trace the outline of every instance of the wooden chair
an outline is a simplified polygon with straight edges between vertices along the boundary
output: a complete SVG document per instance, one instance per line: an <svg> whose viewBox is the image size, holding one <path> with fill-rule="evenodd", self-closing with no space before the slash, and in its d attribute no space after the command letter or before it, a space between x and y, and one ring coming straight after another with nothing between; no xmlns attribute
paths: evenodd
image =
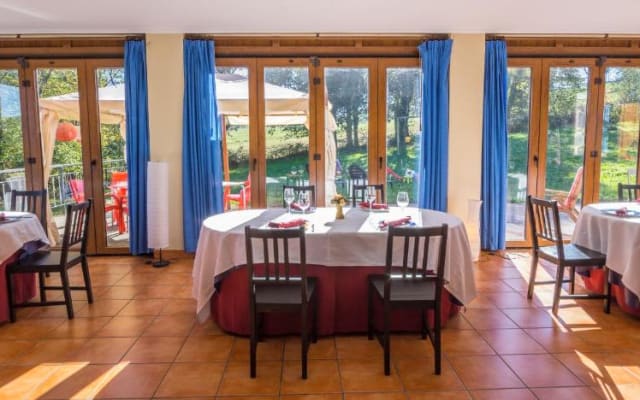
<svg viewBox="0 0 640 400"><path fill-rule="evenodd" d="M47 189L41 190L24 191L12 190L11 193L11 206L10 211L14 211L29 212L37 215L46 235L47 231L46 207L47 203Z"/></svg>
<svg viewBox="0 0 640 400"><path fill-rule="evenodd" d="M533 250L527 298L532 299L535 284L555 284L552 311L556 315L560 299L605 299L604 311L609 314L611 297L610 277L606 265L606 255L579 245L564 243L561 229L558 205L557 201L550 201L533 197L528 194L527 205L533 243ZM587 267L594 266L604 268L606 272L605 294L575 294L575 268L581 266ZM539 257L557 265L556 278L551 281L535 281ZM562 283L570 283L569 295L560 295ZM570 279L564 280L564 268L570 268ZM545 246L540 246L540 240L550 241L553 245Z"/></svg>
<svg viewBox="0 0 640 400"><path fill-rule="evenodd" d="M412 308L420 310L422 322L422 339L429 337L435 351L435 372L438 376L441 372L441 300L444 281L443 277L448 229L448 225L444 224L438 227L388 227L385 274L369 275L368 280L368 338L372 341L374 334L374 320L373 305L374 297L383 301L383 333L378 338L384 349L384 375L390 375L390 326L392 309L401 308ZM400 267L393 260L394 239L403 239L402 263ZM434 325L432 329L427 329L426 310L432 310L434 315ZM434 265L428 265L430 253L434 258Z"/></svg>
<svg viewBox="0 0 640 400"><path fill-rule="evenodd" d="M246 226L245 231L245 237L249 283L250 325L251 334L250 339L250 378L256 378L256 354L262 315L268 312L299 312L301 316L301 341L302 378L307 379L307 357L309 345L308 319L310 307L313 314L312 321L312 339L314 343L317 339L317 307L316 278L307 277L306 262L305 232L303 227L292 229L259 229ZM298 241L299 249L299 274L294 274L290 260L289 243ZM254 265L254 245L256 241L261 242L264 265ZM268 252L272 249L272 259Z"/></svg>
<svg viewBox="0 0 640 400"><path fill-rule="evenodd" d="M315 185L308 185L304 186L296 185L283 185L283 207L287 207L286 201L284 199L284 193L287 188L293 189L294 193L297 197L298 193L305 191L310 191L311 193L310 206L315 208L316 204Z"/></svg>
<svg viewBox="0 0 640 400"><path fill-rule="evenodd" d="M376 191L377 199L376 201L380 202L385 203L385 192L383 184L371 184L369 185L353 185L352 190L352 206L357 207L358 203L364 201L368 201L367 196L367 191L369 187L374 187Z"/></svg>
<svg viewBox="0 0 640 400"><path fill-rule="evenodd" d="M73 320L74 316L71 294L71 290L86 290L88 303L93 303L93 297L88 265L86 256L87 234L91 204L91 200L82 203L67 205L67 210L65 228L61 250L37 252L24 258L13 264L6 266L6 278L10 317L11 323L16 321L15 307L26 307L60 305L66 305L68 318ZM38 273L40 277L40 302L34 303L14 304L12 282L11 276L18 273ZM70 286L67 269L81 263L85 287ZM46 272L55 273L60 273L62 286L46 286L41 274ZM62 290L64 294L64 301L47 301L46 290ZM79 249L72 251L71 247L79 244Z"/></svg>
<svg viewBox="0 0 640 400"><path fill-rule="evenodd" d="M640 199L640 185L636 184L626 184L618 183L618 201L632 202Z"/></svg>

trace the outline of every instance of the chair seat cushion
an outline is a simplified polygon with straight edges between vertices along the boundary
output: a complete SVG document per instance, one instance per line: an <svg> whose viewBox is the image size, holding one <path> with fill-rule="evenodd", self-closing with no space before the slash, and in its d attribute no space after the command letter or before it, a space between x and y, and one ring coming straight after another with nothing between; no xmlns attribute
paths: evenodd
<svg viewBox="0 0 640 400"><path fill-rule="evenodd" d="M606 255L579 245L571 244L564 244L564 251L565 265L572 266L588 265L589 266L604 265L606 262ZM556 263L559 261L557 247L555 246L546 246L539 249L540 256Z"/></svg>
<svg viewBox="0 0 640 400"><path fill-rule="evenodd" d="M54 251L39 251L19 260L18 262L12 265L13 271L19 272L22 270L29 269L29 267L52 268L57 267L61 265L61 258L62 252L53 250ZM67 257L67 264L81 260L81 253L79 252L69 251Z"/></svg>
<svg viewBox="0 0 640 400"><path fill-rule="evenodd" d="M293 284L289 285L285 284L274 284L262 283L255 286L255 294L256 304L280 305L284 306L301 305L301 286L298 284ZM307 301L310 300L316 288L316 279L312 277L308 277L307 292Z"/></svg>
<svg viewBox="0 0 640 400"><path fill-rule="evenodd" d="M435 301L436 293L436 280L424 280L418 279L414 280L408 279L391 279L390 302ZM373 275L368 278L380 297L384 299L384 293L385 277L381 275Z"/></svg>

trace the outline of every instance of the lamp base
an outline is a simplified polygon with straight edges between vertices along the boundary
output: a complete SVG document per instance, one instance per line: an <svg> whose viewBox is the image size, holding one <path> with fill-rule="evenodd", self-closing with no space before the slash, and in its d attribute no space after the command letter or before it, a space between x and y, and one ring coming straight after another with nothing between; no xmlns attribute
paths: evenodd
<svg viewBox="0 0 640 400"><path fill-rule="evenodd" d="M151 265L155 268L160 268L168 266L171 263L167 260L164 260L162 257L162 249L159 249L159 259L155 261L151 261Z"/></svg>

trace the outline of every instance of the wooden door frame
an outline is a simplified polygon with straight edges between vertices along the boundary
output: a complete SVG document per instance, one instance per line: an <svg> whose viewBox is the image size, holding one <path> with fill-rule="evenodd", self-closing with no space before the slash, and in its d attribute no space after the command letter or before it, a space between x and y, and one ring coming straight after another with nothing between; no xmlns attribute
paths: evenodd
<svg viewBox="0 0 640 400"><path fill-rule="evenodd" d="M527 184L526 195L538 195L538 176L541 165L540 160L540 150L539 145L541 132L540 113L540 106L542 82L542 59L538 58L510 58L508 61L508 67L517 68L528 68L530 72L529 120L528 144L527 157ZM526 211L526 204L525 202L524 219L525 223L524 228L524 240L514 240L508 241L508 247L530 247L532 243L528 214Z"/></svg>
<svg viewBox="0 0 640 400"><path fill-rule="evenodd" d="M85 61L86 101L88 108L88 131L89 148L90 180L94 211L93 213L94 219L93 224L95 231L95 253L100 254L129 254L129 247L108 247L108 239L106 233L105 199L103 183L103 168L99 102L98 93L98 86L95 75L98 69L124 68L124 59L90 59ZM85 177L85 191L88 186Z"/></svg>

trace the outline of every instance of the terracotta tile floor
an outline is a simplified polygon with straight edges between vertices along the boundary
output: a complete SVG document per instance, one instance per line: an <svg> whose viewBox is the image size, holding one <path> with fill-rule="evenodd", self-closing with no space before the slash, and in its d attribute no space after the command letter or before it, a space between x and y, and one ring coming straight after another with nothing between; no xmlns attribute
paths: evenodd
<svg viewBox="0 0 640 400"><path fill-rule="evenodd" d="M640 320L627 315L614 305L611 316L603 313L600 301L563 301L557 319L550 314L552 287L537 286L535 299L528 301L525 295L529 259L527 253L512 252L502 256L484 254L475 268L479 296L449 322L443 332L442 376L433 375L433 352L428 342L420 341L418 335L396 334L392 336L392 375L383 376L381 347L363 335L324 337L310 349L309 380L301 381L297 337L269 338L258 346L258 378L252 381L248 376L248 339L223 334L212 321L201 325L194 320L195 303L191 298L191 259L178 259L167 269L155 270L135 257L95 257L90 260L96 303L88 306L82 292L74 293L76 318L67 321L64 307L20 309L16 324L0 324L0 399L75 399L109 398L146 399L150 398L177 399L399 400L456 399L496 400L543 399L640 399ZM73 270L73 282L79 282L79 269ZM540 278L553 272L540 268Z"/></svg>

